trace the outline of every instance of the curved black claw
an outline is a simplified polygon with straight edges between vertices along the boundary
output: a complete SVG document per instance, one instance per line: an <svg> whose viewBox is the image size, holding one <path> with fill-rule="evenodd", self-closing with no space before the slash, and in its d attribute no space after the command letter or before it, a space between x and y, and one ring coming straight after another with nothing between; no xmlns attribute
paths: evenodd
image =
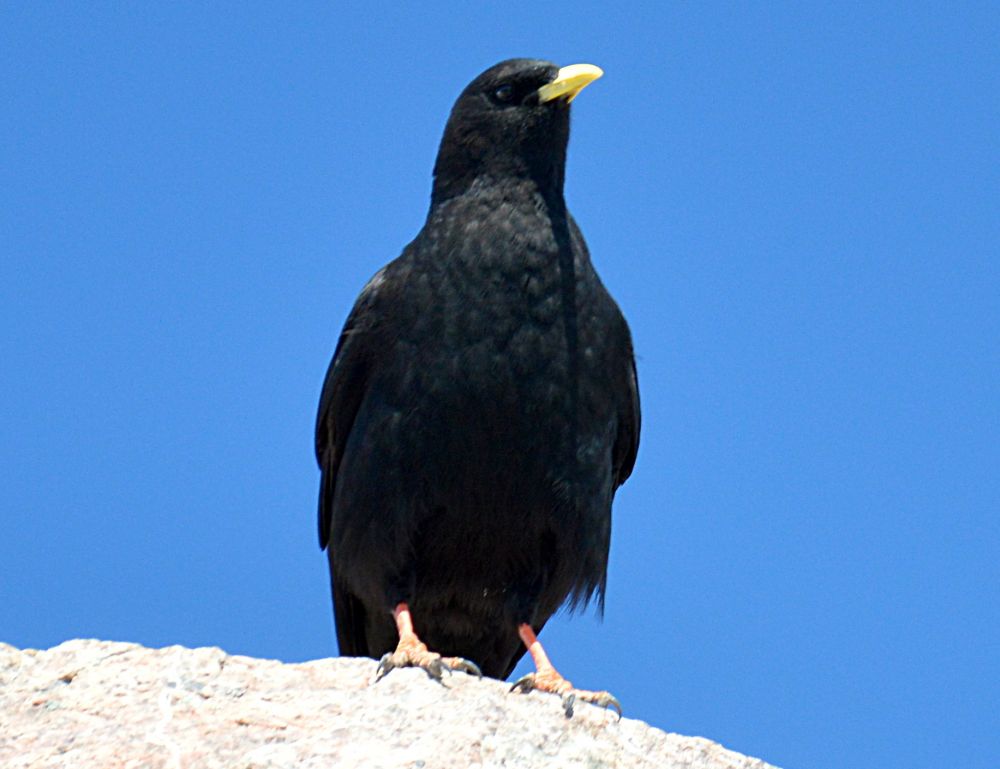
<svg viewBox="0 0 1000 769"><path fill-rule="evenodd" d="M392 653L385 653L380 660L376 671L375 682L379 681L393 669L397 667L393 662L392 657Z"/></svg>
<svg viewBox="0 0 1000 769"><path fill-rule="evenodd" d="M441 681L445 672L450 676L452 672L451 668L445 664L439 656L426 666L420 666L427 671L428 675L435 680Z"/></svg>
<svg viewBox="0 0 1000 769"><path fill-rule="evenodd" d="M480 668L473 662L464 658L456 657L447 659L446 664L450 671L461 671L481 679L483 675Z"/></svg>
<svg viewBox="0 0 1000 769"><path fill-rule="evenodd" d="M391 668L391 653L385 653L380 659L376 671L376 681L381 679Z"/></svg>
<svg viewBox="0 0 1000 769"><path fill-rule="evenodd" d="M513 683L509 690L510 693L519 690L525 693L529 692L535 689L534 678L534 674L528 673Z"/></svg>
<svg viewBox="0 0 1000 769"><path fill-rule="evenodd" d="M576 690L570 690L561 695L563 707L567 718L572 717L575 703L580 700L605 709L613 708L617 714L617 721L621 720L623 713L619 700L608 692L595 692Z"/></svg>
<svg viewBox="0 0 1000 769"><path fill-rule="evenodd" d="M606 710L611 707L617 712L618 720L621 720L623 713L621 705L618 699L609 693L604 692L600 698L593 703L596 705L600 705Z"/></svg>

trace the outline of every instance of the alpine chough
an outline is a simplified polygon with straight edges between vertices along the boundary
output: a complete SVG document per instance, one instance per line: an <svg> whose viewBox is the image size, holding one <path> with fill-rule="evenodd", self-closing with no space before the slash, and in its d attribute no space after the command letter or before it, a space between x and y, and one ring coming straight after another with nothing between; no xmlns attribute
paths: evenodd
<svg viewBox="0 0 1000 769"><path fill-rule="evenodd" d="M603 72L585 63L561 68L545 60L511 59L486 70L465 88L452 109L436 159L430 209L423 228L399 257L378 271L362 290L343 328L322 389L316 429L316 452L322 475L319 499L319 539L328 554L338 644L342 655L381 657L380 676L397 666L419 666L438 679L446 667L506 678L527 648L539 671L520 680L514 688L547 690L561 695L568 714L575 699L619 707L610 693L577 690L556 672L535 636L563 603L579 608L595 597L603 610L614 492L631 474L639 440L640 412L632 344L627 323L592 266L585 242L562 197L572 99Z"/></svg>

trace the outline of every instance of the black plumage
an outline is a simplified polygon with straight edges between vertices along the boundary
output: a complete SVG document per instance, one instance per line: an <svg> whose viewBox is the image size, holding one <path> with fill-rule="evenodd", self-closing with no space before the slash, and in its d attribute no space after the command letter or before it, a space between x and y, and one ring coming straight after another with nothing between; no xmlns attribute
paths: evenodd
<svg viewBox="0 0 1000 769"><path fill-rule="evenodd" d="M565 601L580 606L596 595L603 607L610 534L612 497L634 467L639 433L639 404L630 332L621 313L593 269L583 237L564 202L563 187L570 107L576 91L554 98L543 88L557 79L559 67L544 61L517 59L499 63L475 79L460 95L449 118L436 162L431 207L423 229L399 257L380 270L362 290L343 329L321 393L315 446L322 475L319 505L320 545L328 549L337 637L341 654L378 657L393 650L399 639L392 611L400 602L409 605L419 637L432 651L468 658L493 677L507 677L524 651L517 624L528 623L536 633Z"/></svg>

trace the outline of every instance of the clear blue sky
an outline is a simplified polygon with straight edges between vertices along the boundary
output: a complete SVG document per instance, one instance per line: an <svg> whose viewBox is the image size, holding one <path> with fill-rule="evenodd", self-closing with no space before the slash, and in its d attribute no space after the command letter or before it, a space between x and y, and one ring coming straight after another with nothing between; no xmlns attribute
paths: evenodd
<svg viewBox="0 0 1000 769"><path fill-rule="evenodd" d="M635 474L616 500L606 618L560 618L542 634L557 665L580 686L612 688L632 715L668 730L705 736L787 767L994 767L1000 750L1000 515L1000 215L1000 11L995 3L650 3L623 8L606 3L375 6L215 4L9 2L0 13L0 641L43 648L80 635L160 645L218 645L231 652L298 661L334 652L325 558L316 546L312 429L320 385L340 326L363 282L417 233L426 212L434 154L450 105L465 83L487 66L512 55L597 63L607 75L576 100L566 194L599 268L635 330L644 413L643 441Z"/></svg>

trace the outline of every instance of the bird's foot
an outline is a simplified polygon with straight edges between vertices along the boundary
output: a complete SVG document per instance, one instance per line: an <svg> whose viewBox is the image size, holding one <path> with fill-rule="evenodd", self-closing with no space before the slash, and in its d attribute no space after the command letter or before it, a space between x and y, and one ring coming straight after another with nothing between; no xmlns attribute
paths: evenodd
<svg viewBox="0 0 1000 769"><path fill-rule="evenodd" d="M414 632L409 610L406 604L399 604L394 612L400 639L394 652L385 654L380 660L376 673L376 682L394 668L409 667L420 667L432 678L438 681L442 680L444 672L461 671L482 678L482 672L473 662L460 657L443 657L439 654L430 651Z"/></svg>
<svg viewBox="0 0 1000 769"><path fill-rule="evenodd" d="M520 624L518 628L519 635L534 660L537 672L523 676L511 686L510 691L519 690L526 693L534 690L549 692L560 696L567 718L572 717L574 705L577 701L589 702L606 709L610 707L616 711L620 720L622 716L622 709L619 701L607 691L591 691L577 689L555 669L537 638L533 628L527 624Z"/></svg>
<svg viewBox="0 0 1000 769"><path fill-rule="evenodd" d="M588 702L606 709L610 707L616 711L620 720L622 714L622 710L619 700L607 691L593 691L577 689L552 667L528 674L517 680L512 686L510 691L519 690L523 692L538 691L548 692L560 696L565 714L567 718L572 717L576 701Z"/></svg>
<svg viewBox="0 0 1000 769"><path fill-rule="evenodd" d="M429 651L426 645L415 636L401 639L394 652L385 654L380 660L376 674L376 682L393 669L405 667L418 667L426 671L429 677L441 681L445 672L460 671L482 677L480 669L471 661L458 657L443 657L439 654Z"/></svg>

